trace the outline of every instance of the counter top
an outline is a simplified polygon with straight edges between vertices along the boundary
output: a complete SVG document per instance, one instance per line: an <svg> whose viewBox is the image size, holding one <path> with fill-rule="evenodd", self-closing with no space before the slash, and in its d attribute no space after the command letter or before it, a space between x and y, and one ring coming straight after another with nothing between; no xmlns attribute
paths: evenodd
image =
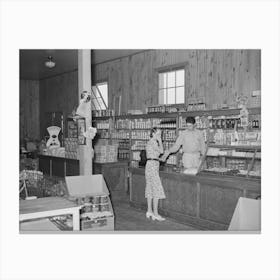
<svg viewBox="0 0 280 280"><path fill-rule="evenodd" d="M72 161L79 161L79 159L76 159L64 157L54 156L52 155L38 154L38 157L49 159L67 160ZM128 165L129 161L127 160L120 160L116 162L106 162L104 163L94 162L94 158L93 157L93 162L94 164L105 165Z"/></svg>
<svg viewBox="0 0 280 280"><path fill-rule="evenodd" d="M58 156L43 154L38 154L38 157L44 158L55 159L61 159L66 160L79 161L79 159L75 159L71 158Z"/></svg>
<svg viewBox="0 0 280 280"><path fill-rule="evenodd" d="M182 182L186 180L189 182L195 182L203 184L214 185L216 184L220 186L221 185L226 188L228 187L232 188L234 186L239 189L242 184L242 188L250 190L256 190L256 185L259 186L259 191L261 186L261 179L252 178L248 177L234 176L222 175L210 174L201 172L196 175L189 175L179 172L175 172L160 170L160 177L174 180ZM130 171L134 174L144 174L145 170L144 168L130 168ZM235 183L233 186L233 181Z"/></svg>

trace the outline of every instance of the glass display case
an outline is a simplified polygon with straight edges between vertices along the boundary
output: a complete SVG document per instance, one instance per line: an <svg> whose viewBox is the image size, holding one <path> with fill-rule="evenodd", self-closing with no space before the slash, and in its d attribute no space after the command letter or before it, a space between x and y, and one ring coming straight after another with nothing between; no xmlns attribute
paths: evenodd
<svg viewBox="0 0 280 280"><path fill-rule="evenodd" d="M240 146L218 145L209 145L207 152L203 160L200 172L209 173L220 175L238 176L260 178L261 176L261 146Z"/></svg>

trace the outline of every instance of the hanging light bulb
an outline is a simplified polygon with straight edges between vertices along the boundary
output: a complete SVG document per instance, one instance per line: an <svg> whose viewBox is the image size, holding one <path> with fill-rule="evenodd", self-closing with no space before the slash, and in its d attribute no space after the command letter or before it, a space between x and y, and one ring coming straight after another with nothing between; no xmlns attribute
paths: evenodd
<svg viewBox="0 0 280 280"><path fill-rule="evenodd" d="M53 59L52 56L48 56L48 61L45 62L45 66L49 68L51 68L55 67L56 63L51 59Z"/></svg>

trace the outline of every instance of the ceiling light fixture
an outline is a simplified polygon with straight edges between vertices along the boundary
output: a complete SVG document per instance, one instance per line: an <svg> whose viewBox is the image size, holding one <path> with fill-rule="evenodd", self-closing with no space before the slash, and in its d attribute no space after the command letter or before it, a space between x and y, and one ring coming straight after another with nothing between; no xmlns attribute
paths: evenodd
<svg viewBox="0 0 280 280"><path fill-rule="evenodd" d="M51 59L53 59L52 56L48 56L48 61L45 62L45 66L49 68L51 68L55 67L56 63Z"/></svg>

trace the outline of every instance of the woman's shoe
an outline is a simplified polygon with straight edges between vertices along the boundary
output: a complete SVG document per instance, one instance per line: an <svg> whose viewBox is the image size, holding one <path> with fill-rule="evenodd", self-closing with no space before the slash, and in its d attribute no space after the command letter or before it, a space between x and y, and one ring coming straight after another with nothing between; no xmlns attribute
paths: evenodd
<svg viewBox="0 0 280 280"><path fill-rule="evenodd" d="M153 215L152 218L154 220L163 221L166 219L164 218L159 215Z"/></svg>
<svg viewBox="0 0 280 280"><path fill-rule="evenodd" d="M152 218L153 219L154 214L151 212L146 212L146 218L149 218L147 219Z"/></svg>

